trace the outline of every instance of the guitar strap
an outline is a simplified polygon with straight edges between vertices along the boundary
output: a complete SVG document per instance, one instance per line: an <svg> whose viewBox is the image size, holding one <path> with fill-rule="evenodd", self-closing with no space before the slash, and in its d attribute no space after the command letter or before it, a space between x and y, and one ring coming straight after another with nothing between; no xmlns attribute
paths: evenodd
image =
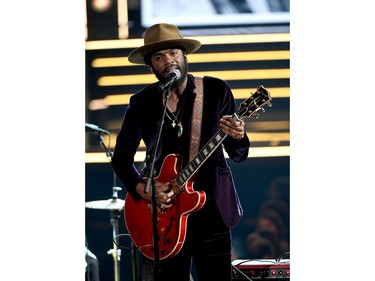
<svg viewBox="0 0 375 281"><path fill-rule="evenodd" d="M200 138L201 132L201 126L203 106L203 78L201 77L194 77L195 88L193 92L196 94L196 95L194 103L192 120L191 127L191 137L189 155L189 161L192 161L199 151Z"/></svg>

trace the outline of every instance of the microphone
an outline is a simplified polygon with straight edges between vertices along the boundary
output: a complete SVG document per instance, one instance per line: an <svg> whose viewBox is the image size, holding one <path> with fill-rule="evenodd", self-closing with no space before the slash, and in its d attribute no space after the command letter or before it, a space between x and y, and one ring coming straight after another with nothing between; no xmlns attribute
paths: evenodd
<svg viewBox="0 0 375 281"><path fill-rule="evenodd" d="M110 132L101 128L96 125L87 123L85 123L85 126L87 130L86 131L102 134L105 134L110 135Z"/></svg>
<svg viewBox="0 0 375 281"><path fill-rule="evenodd" d="M167 81L163 83L159 83L158 88L159 92L160 91L164 90L164 88L168 88L177 80L181 77L181 72L177 69L173 69L169 72L168 76L168 80Z"/></svg>

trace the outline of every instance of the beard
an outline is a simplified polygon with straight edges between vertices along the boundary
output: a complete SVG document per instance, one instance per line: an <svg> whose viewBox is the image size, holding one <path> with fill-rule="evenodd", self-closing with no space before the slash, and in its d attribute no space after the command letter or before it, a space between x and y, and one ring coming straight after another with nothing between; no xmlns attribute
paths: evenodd
<svg viewBox="0 0 375 281"><path fill-rule="evenodd" d="M182 84L185 80L187 76L188 71L188 67L187 60L186 56L185 56L182 64L175 67L177 69L180 71L181 75L179 79L175 80L171 86L171 88L176 88ZM154 68L153 70L155 75L158 80L162 83L164 83L168 81L168 74L170 73L164 73L156 72Z"/></svg>

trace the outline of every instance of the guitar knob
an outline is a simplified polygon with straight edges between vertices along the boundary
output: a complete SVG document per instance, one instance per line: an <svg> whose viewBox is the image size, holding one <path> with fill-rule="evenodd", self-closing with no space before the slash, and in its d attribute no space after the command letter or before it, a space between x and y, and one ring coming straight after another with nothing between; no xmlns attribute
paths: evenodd
<svg viewBox="0 0 375 281"><path fill-rule="evenodd" d="M167 238L166 241L169 245L172 241L170 238Z"/></svg>

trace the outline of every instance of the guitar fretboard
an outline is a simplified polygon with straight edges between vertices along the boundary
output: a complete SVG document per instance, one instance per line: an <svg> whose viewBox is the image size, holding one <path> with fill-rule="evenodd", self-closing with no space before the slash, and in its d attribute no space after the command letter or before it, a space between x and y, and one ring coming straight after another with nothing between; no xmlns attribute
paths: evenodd
<svg viewBox="0 0 375 281"><path fill-rule="evenodd" d="M173 187L174 186L178 185L179 192L182 192L183 188L182 188L187 182L202 165L207 159L223 142L227 135L220 129L209 141L188 164L184 167L180 173L176 178L171 181L174 181ZM230 117L240 120L244 116L253 116L258 117L259 114L257 113L260 109L264 110L263 107L266 104L271 107L269 91L262 86L258 86L257 91L242 103L236 113L235 113Z"/></svg>
<svg viewBox="0 0 375 281"><path fill-rule="evenodd" d="M220 129L210 140L198 153L196 157L193 158L180 173L176 178L177 183L181 187L188 181L201 166L214 151L223 141L227 135Z"/></svg>

